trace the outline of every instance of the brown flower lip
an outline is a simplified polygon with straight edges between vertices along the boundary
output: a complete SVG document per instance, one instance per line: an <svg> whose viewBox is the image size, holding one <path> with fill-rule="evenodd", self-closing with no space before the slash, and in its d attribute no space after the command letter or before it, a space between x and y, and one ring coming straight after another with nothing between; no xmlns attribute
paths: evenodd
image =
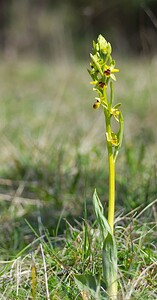
<svg viewBox="0 0 157 300"><path fill-rule="evenodd" d="M99 82L99 87L103 88L105 85L105 83L103 82Z"/></svg>
<svg viewBox="0 0 157 300"><path fill-rule="evenodd" d="M106 69L104 72L104 73L106 76L110 76L111 74L111 70L110 69Z"/></svg>

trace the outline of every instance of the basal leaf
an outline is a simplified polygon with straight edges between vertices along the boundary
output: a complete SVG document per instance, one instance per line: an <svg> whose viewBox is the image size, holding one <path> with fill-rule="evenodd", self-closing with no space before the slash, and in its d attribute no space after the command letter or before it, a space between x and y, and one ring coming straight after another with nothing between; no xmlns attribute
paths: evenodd
<svg viewBox="0 0 157 300"><path fill-rule="evenodd" d="M76 275L74 276L75 282L78 287L78 288L81 292L85 292L87 297L89 296L89 299L91 299L90 296L94 297L94 299L99 300L100 300L100 294L99 296L100 290L100 286L98 282L94 276L87 274L85 275Z"/></svg>
<svg viewBox="0 0 157 300"><path fill-rule="evenodd" d="M111 235L111 230L107 220L104 215L104 210L102 205L97 194L96 189L95 190L93 196L93 204L96 217L101 233L103 241L107 237L108 233L108 231Z"/></svg>
<svg viewBox="0 0 157 300"><path fill-rule="evenodd" d="M106 284L107 288L108 291L112 285L117 279L117 250L115 240L113 235L109 233L108 234L105 240L104 240L102 256L103 262L103 274L104 280ZM115 288L116 290L117 286L115 283Z"/></svg>

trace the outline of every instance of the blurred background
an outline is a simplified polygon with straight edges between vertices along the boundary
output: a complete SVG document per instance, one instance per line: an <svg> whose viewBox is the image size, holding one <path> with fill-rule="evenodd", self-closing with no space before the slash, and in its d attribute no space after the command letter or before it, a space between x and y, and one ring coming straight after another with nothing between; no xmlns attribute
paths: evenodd
<svg viewBox="0 0 157 300"><path fill-rule="evenodd" d="M73 274L98 274L101 262L99 254L101 245L94 236L92 228L96 225L92 201L93 193L96 188L107 217L108 203L108 166L104 117L102 109L93 110L96 94L90 84L91 79L87 71L90 64L89 54L92 50L92 42L101 34L111 43L113 51L112 56L116 61L116 67L121 71L115 75L117 80L114 84L114 104L120 103L124 118L124 137L116 165L116 210L115 231L118 248L120 287L123 298L134 297L134 299L155 299L156 283L156 248L157 202L153 200L157 199L157 0L0 0L0 275L0 299L29 299L33 298L45 299L46 273L52 299L81 299L73 284ZM34 265L37 271L37 279L33 284ZM42 246L45 254L41 254L39 242ZM37 281L37 295L35 286ZM135 296L131 294L135 289Z"/></svg>
<svg viewBox="0 0 157 300"><path fill-rule="evenodd" d="M13 254L27 242L32 234L26 223L25 218L32 224L33 228L40 228L41 222L53 232L60 217L66 217L70 221L83 216L85 201L88 208L88 217L93 219L92 196L95 186L107 210L108 190L108 172L103 113L99 110L95 111L92 107L96 94L91 90L90 79L87 69L90 61L89 54L92 50L92 39L96 40L100 32L112 45L114 58L120 71L117 75L117 81L115 85L115 103L122 102L122 109L125 121L125 131L123 145L117 161L116 204L116 214L127 212L140 205L145 206L157 197L157 155L156 151L157 131L157 103L156 99L157 91L157 1L149 0L96 0L56 0L0 0L0 203L1 217L0 221L1 249L10 249ZM63 232L65 223L59 226Z"/></svg>
<svg viewBox="0 0 157 300"><path fill-rule="evenodd" d="M91 40L96 37L100 33L106 36L112 44L115 51L119 53L132 54L152 54L156 53L157 45L157 1L153 0L113 0L109 1L105 0L78 0L74 1L70 0L44 0L23 1L19 0L0 0L0 50L9 58L16 57L20 55L34 55L44 59L51 59L59 56L64 57L68 55L76 55L80 58L86 58L89 52L91 45Z"/></svg>

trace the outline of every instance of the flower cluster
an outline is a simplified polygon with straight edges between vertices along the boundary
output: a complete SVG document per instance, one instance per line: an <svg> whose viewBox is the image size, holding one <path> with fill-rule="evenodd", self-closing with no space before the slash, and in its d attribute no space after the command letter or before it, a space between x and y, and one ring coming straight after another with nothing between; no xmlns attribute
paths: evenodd
<svg viewBox="0 0 157 300"><path fill-rule="evenodd" d="M111 54L112 50L110 43L106 41L106 39L101 35L99 35L97 42L96 44L93 40L93 50L94 54L90 54L91 60L91 64L90 62L91 69L89 70L88 71L91 76L93 81L92 80L91 84L95 85L94 90L97 91L100 97L99 102L97 98L95 99L97 100L92 107L97 108L100 106L99 104L103 105L105 101L104 96L105 98L105 92L108 84L110 80L111 79L115 81L116 79L115 75L113 74L119 72L119 71L120 70L115 68L115 62L112 58Z"/></svg>
<svg viewBox="0 0 157 300"><path fill-rule="evenodd" d="M107 138L107 142L112 144L116 149L119 149L121 142L122 138L123 124L123 119L121 111L119 109L120 103L112 107L113 97L113 84L112 80L116 81L115 73L119 72L119 69L115 68L116 64L115 60L113 60L111 55L112 51L111 44L101 35L100 34L96 42L93 41L93 54L90 54L91 61L90 64L90 69L88 71L92 79L91 85L92 83L94 86L93 90L98 93L98 97L96 97L93 106L94 110L102 106L103 108L106 120L110 120L113 116L120 126L118 133L114 133L110 129L106 136ZM110 88L110 98L108 101L107 91L108 85Z"/></svg>

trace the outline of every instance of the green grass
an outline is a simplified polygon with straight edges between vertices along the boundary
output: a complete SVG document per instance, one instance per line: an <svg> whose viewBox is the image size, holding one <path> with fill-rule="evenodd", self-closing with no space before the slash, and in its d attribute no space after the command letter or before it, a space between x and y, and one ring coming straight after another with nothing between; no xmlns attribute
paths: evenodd
<svg viewBox="0 0 157 300"><path fill-rule="evenodd" d="M86 70L88 63L81 62L57 63L42 63L38 61L21 60L12 62L3 61L0 65L0 134L1 138L0 173L0 254L0 291L1 299L31 299L31 276L32 254L34 259L37 272L37 282L36 299L49 299L46 295L46 283L48 283L48 292L51 299L83 299L74 283L74 274L101 274L101 246L92 206L92 195L96 187L107 212L108 183L107 162L103 117L100 110L96 111L91 108L94 101L94 95L89 84L90 79ZM157 90L156 81L157 71L157 60L139 59L119 59L120 73L117 77L115 102L122 102L125 121L125 139L117 163L116 234L119 262L119 299L127 300L132 299L152 300L157 298L156 274L157 270L157 236L156 232L157 216L157 203L149 204L156 199L157 189L156 149L157 105L156 98ZM87 219L84 212L85 202L87 209Z"/></svg>

